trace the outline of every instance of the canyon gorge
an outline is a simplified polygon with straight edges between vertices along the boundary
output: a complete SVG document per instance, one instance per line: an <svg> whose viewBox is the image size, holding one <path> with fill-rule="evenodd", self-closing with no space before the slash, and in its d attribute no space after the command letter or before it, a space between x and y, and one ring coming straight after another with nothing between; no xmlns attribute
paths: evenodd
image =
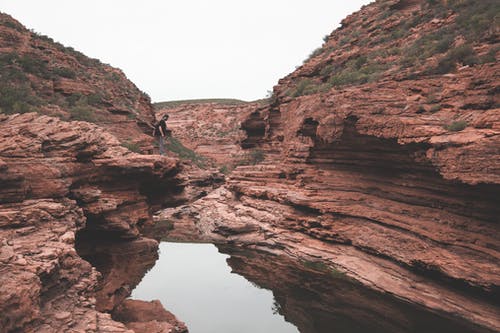
<svg viewBox="0 0 500 333"><path fill-rule="evenodd" d="M0 332L187 332L188 327L156 301L147 302L128 298L158 257L158 243L164 240L213 243L230 256L228 263L233 271L264 288L272 290L281 314L303 333L339 331L360 332L500 332L500 230L499 223L500 155L499 46L498 5L493 1L378 0L349 16L299 68L279 81L269 98L255 102L208 100L159 103L152 105L149 97L134 86L121 71L27 30L7 14L0 14L0 60L2 64L0 91L0 294ZM168 156L156 155L150 124L167 113L172 131Z"/></svg>

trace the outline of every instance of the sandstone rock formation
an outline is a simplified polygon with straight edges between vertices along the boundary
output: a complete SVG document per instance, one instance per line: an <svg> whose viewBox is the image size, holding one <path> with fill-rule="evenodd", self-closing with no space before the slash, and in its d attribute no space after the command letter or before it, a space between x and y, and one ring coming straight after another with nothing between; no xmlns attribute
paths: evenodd
<svg viewBox="0 0 500 333"><path fill-rule="evenodd" d="M0 83L0 112L5 114L33 112L54 116L67 120L82 120L99 124L117 137L121 142L134 150L148 152L152 151L149 126L154 119L154 113L149 97L128 80L122 71L102 63L98 60L89 58L70 47L65 47L48 37L29 30L8 15L0 13L0 75L2 79Z"/></svg>
<svg viewBox="0 0 500 333"><path fill-rule="evenodd" d="M134 332L139 333L164 332L170 332L187 333L188 331L184 323L178 321L176 317L164 309L159 301L155 301L147 302L135 300L126 300L115 310L114 315L119 321L126 323L127 327L134 330Z"/></svg>
<svg viewBox="0 0 500 333"><path fill-rule="evenodd" d="M251 161L237 167L224 186L207 195L193 192L200 199L190 205L162 212L158 217L180 238L186 235L214 242L231 243L309 263L357 281L387 299L386 313L395 314L394 326L378 328L395 331L402 325L396 307L418 307L432 312L439 318L453 317L461 331L482 332L499 331L500 240L498 197L500 186L500 122L497 5L494 0L472 1L380 0L350 16L303 65L278 83L268 106L248 104L234 108L211 105L181 106L170 112L175 136L185 139L187 147L206 154L219 163L237 165L236 161L250 151L260 154ZM163 206L174 206L182 202L178 162L170 158L134 154L120 145L140 143L145 150L151 140L140 134L152 117L149 101L116 70L83 57L80 53L53 44L48 38L31 33L7 16L1 14L0 41L3 83L1 96L17 96L15 100L1 100L2 113L26 112L33 109L65 119L85 119L106 127L108 120L121 126L109 126L115 137L97 126L83 122L63 122L56 118L31 114L0 116L0 294L1 328L6 331L49 332L70 331L112 332L184 329L183 325L160 323L169 316L156 303L122 302L155 258L155 242L142 238L138 229L151 221L151 212ZM124 266L122 252L132 257L140 257L143 265ZM381 313L363 303L360 312L369 320ZM300 311L294 298L281 309L286 313ZM310 318L300 312L302 329L311 331ZM130 319L130 312L149 309L151 315ZM234 266L242 273L259 277L250 267ZM199 175L191 184L204 183L206 175ZM233 149L235 153L227 158L223 153ZM246 132L242 138L237 123ZM283 286L270 284L279 291ZM112 316L98 311L112 311Z"/></svg>
<svg viewBox="0 0 500 333"><path fill-rule="evenodd" d="M304 260L320 262L339 271L371 288L436 312L462 318L490 331L500 331L499 287L500 283L500 239L498 197L500 190L500 102L498 97L499 69L497 58L499 34L498 24L481 24L477 22L499 12L493 1L432 2L424 1L376 1L344 20L342 26L325 39L325 44L303 65L276 85L271 104L252 113L242 124L248 135L242 142L242 148L261 150L265 156L264 162L254 166L240 166L230 176L228 184L189 206L162 216L171 222L192 220L205 239L223 243L228 242Z"/></svg>
<svg viewBox="0 0 500 333"><path fill-rule="evenodd" d="M200 155L210 160L226 172L245 159L246 153L239 144L245 137L245 132L241 129L242 123L250 114L256 112L263 105L259 102L226 103L214 101L186 101L181 103L160 103L156 106L158 117L166 113L170 116L168 126L172 129L173 137L178 139L188 148Z"/></svg>
<svg viewBox="0 0 500 333"><path fill-rule="evenodd" d="M388 295L371 290L347 278L341 273L316 262L310 261L297 262L284 255L277 256L262 252L243 250L235 250L234 247L218 246L221 251L232 256L227 260L233 272L241 275L261 287L272 290L276 301L273 310L284 316L286 320L294 324L301 333L359 332L402 333L439 332L444 333L476 331L482 331L470 323L454 318L446 318Z"/></svg>
<svg viewBox="0 0 500 333"><path fill-rule="evenodd" d="M182 190L182 179L178 178L179 165L176 160L156 155L145 156L133 153L121 146L116 138L95 125L84 122L65 122L52 117L29 113L21 115L0 116L0 314L0 331L49 332L132 332L122 324L112 320L110 315L96 310L111 310L127 296L156 258L157 242L140 238L139 227L150 222L153 210L176 203ZM112 260L106 265L99 265L98 246L106 248L110 257L118 250L127 250L140 259L140 265L121 267L128 275L118 274ZM100 272L89 263L81 258L80 254L95 259ZM75 237L82 254L75 251Z"/></svg>

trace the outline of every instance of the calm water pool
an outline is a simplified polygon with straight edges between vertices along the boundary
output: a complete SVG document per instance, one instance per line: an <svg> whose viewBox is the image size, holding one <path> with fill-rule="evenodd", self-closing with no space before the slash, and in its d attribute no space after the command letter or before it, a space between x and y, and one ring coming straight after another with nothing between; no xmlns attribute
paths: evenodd
<svg viewBox="0 0 500 333"><path fill-rule="evenodd" d="M258 287L239 275L231 273L231 269L226 261L229 256L218 252L217 248L211 244L173 243L163 241L160 245L160 256L155 266L146 275L133 292L131 298L149 301L159 299L166 309L174 313L178 318L186 323L191 333L298 333L297 327L285 321L284 317L277 312L277 307L272 292Z"/></svg>
<svg viewBox="0 0 500 333"><path fill-rule="evenodd" d="M159 299L165 307L186 323L191 333L330 333L334 332L351 333L470 333L487 332L473 324L451 316L431 312L420 306L412 305L392 296L369 289L339 273L314 263L297 261L287 257L230 246L219 245L219 250L211 244L175 243L165 242L160 244L160 256L154 267L148 272L132 294L132 298L146 300Z"/></svg>

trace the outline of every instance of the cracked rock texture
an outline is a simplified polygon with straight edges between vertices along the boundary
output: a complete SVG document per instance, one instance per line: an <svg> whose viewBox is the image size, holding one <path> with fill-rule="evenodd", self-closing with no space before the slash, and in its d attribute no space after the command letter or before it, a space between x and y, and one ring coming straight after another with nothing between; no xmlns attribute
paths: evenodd
<svg viewBox="0 0 500 333"><path fill-rule="evenodd" d="M150 223L152 210L172 204L181 196L182 180L178 176L179 166L176 160L155 155L141 155L133 153L121 146L116 138L95 125L84 122L65 122L55 118L29 113L21 115L0 116L0 314L0 332L134 332L123 324L113 320L110 315L97 310L111 310L127 296L156 258L157 241L140 238L139 226ZM90 247L84 238L90 234L100 247L108 243L109 255L113 257L113 250L119 249L131 251L143 266L136 268L130 264L125 277L113 268L97 270L88 262L83 260L75 248L75 241L83 248ZM94 249L86 254L95 254ZM106 290L105 297L100 290Z"/></svg>
<svg viewBox="0 0 500 333"><path fill-rule="evenodd" d="M152 139L149 135L151 123L154 119L154 113L149 96L138 89L125 75L121 70L102 63L97 59L90 58L70 47L66 47L49 37L31 31L9 15L0 12L0 75L3 79L0 83L0 113L10 114L31 111L60 118L66 120L83 120L97 124L105 128L122 142L148 153L152 151Z"/></svg>
<svg viewBox="0 0 500 333"><path fill-rule="evenodd" d="M169 115L168 126L172 131L173 137L177 138L187 147L221 167L231 168L242 161L246 155L240 144L245 138L245 132L241 129L242 123L249 115L255 112L262 107L262 103L256 102L243 102L235 104L226 104L214 102L193 102L187 101L183 103L168 105L159 104L157 113L158 117L166 113Z"/></svg>
<svg viewBox="0 0 500 333"><path fill-rule="evenodd" d="M227 184L187 207L166 211L161 215L176 228L177 220L182 229L188 220L198 229L200 238L222 243L229 242L303 260L318 261L341 272L371 288L439 313L464 319L488 331L500 331L500 235L498 198L500 193L500 118L498 46L498 24L487 25L472 38L463 25L473 14L479 17L495 11L491 2L437 2L434 7L425 0L376 1L344 20L342 26L326 38L323 47L294 72L279 81L269 105L254 111L241 123L247 137L240 141L243 149L260 149L266 158L260 164L237 167L228 177ZM431 49L433 34L437 29L440 34L451 33L447 50ZM468 51L477 61L453 57L458 49Z"/></svg>

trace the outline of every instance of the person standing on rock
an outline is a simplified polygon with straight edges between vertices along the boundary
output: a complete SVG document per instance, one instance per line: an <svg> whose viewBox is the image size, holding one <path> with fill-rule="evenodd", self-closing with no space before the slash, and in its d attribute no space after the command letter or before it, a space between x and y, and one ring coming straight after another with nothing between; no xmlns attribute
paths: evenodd
<svg viewBox="0 0 500 333"><path fill-rule="evenodd" d="M168 129L167 130L166 122L169 118L168 114L166 114L160 119L162 120L158 121L154 127L153 136L158 137L158 142L160 155L165 155L165 137L170 136L168 135L172 132Z"/></svg>

